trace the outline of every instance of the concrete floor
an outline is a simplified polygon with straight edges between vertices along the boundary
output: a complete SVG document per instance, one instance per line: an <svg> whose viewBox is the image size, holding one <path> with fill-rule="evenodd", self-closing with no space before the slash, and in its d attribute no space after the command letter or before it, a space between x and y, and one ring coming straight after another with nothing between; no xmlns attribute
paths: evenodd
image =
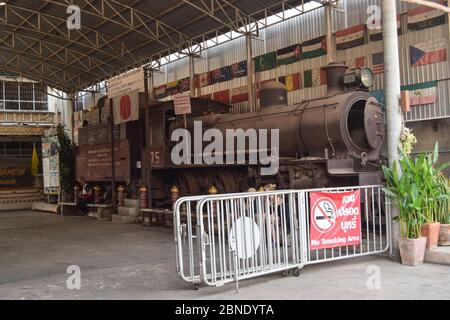
<svg viewBox="0 0 450 320"><path fill-rule="evenodd" d="M124 225L102 222L82 217L62 217L49 214L26 211L0 212L0 299L226 299L434 299L450 299L450 267L428 264L418 267L407 267L380 257L369 257L306 267L299 278L292 277L282 278L279 274L241 282L239 295L235 293L234 285L217 288L202 288L198 291L193 291L191 286L179 279L175 270L173 234L170 228L147 228L137 225ZM82 274L82 290L68 290L66 286L66 270L69 265L80 265ZM380 269L381 289L369 289L366 284L369 277L368 268L375 266Z"/></svg>

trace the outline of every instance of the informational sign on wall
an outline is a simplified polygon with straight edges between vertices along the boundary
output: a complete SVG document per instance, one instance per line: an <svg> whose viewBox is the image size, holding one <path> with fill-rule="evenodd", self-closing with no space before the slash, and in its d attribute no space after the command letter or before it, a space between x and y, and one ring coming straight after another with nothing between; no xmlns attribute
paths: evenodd
<svg viewBox="0 0 450 320"><path fill-rule="evenodd" d="M59 154L60 146L57 134L56 128L52 128L44 132L42 140L42 151L43 171L44 193L50 195L59 195L61 191L60 182L60 171Z"/></svg>
<svg viewBox="0 0 450 320"><path fill-rule="evenodd" d="M360 190L352 192L336 193L310 193L310 200L311 205L310 212L310 249L315 250L345 246L359 245L361 241L361 215Z"/></svg>
<svg viewBox="0 0 450 320"><path fill-rule="evenodd" d="M30 168L31 160L29 159L2 158L0 162L0 189L30 187L34 187L34 179L31 173L31 166Z"/></svg>
<svg viewBox="0 0 450 320"><path fill-rule="evenodd" d="M191 101L190 94L188 93L185 93L181 94L177 94L174 98L174 104L175 114L177 115L190 114L192 113L191 108Z"/></svg>
<svg viewBox="0 0 450 320"><path fill-rule="evenodd" d="M109 79L107 87L108 87L108 98L112 98L126 95L134 91L138 91L142 92L144 89L144 71L143 67L136 69L120 75L116 77Z"/></svg>

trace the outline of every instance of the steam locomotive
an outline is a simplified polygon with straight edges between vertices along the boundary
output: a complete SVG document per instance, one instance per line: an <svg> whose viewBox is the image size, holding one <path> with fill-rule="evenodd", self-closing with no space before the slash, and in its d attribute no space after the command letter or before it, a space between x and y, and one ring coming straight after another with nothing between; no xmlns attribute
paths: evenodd
<svg viewBox="0 0 450 320"><path fill-rule="evenodd" d="M139 122L127 124L127 135L134 138L122 140L129 148L118 161L125 162L125 175L116 177L120 181L131 183L138 180L144 169L151 192L152 205L156 207L170 206L172 186L176 186L182 196L206 194L213 185L220 194L241 192L267 184L276 184L278 189L297 189L376 184L382 180L380 171L384 158L381 152L385 136L385 117L380 105L367 89L373 85L373 72L367 68L349 70L344 63L331 63L325 67L328 84L327 94L321 98L307 101L288 107L286 87L279 82L267 82L260 87L260 111L241 115L230 114L228 106L195 98L192 99L193 112L185 118L175 115L174 104L170 101L149 106L150 115L146 124L142 109ZM217 129L225 138L229 129L254 130L277 130L279 137L278 159L280 164L277 172L271 175L263 175L261 169L267 165L250 162L250 154L261 149L273 150L272 146L258 144L255 151L250 145L240 149L234 146L236 154L245 153L245 163L207 164L191 161L175 164L173 160L173 150L177 143L173 138L175 131L181 129L195 136L196 126L201 121L203 134L210 129ZM126 159L128 154L136 160L140 150L142 157L142 167L136 172L133 168L133 161ZM145 136L145 126L149 126L149 137L137 143L136 131ZM193 152L187 156L195 158L197 154ZM226 140L218 145L227 145ZM83 175L87 167L83 164ZM92 178L98 182L100 177ZM195 150L192 141L191 150Z"/></svg>

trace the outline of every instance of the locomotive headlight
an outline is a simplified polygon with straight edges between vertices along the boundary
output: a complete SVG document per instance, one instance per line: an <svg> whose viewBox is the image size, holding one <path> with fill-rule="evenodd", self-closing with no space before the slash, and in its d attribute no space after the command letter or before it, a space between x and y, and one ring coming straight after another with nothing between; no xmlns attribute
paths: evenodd
<svg viewBox="0 0 450 320"><path fill-rule="evenodd" d="M374 76L372 70L368 68L358 68L352 70L345 75L343 80L344 84L345 87L350 88L363 88L367 89L373 86L374 82Z"/></svg>
<svg viewBox="0 0 450 320"><path fill-rule="evenodd" d="M368 88L372 87L374 82L374 76L372 70L368 68L363 68L361 69L360 78L361 83L364 87Z"/></svg>

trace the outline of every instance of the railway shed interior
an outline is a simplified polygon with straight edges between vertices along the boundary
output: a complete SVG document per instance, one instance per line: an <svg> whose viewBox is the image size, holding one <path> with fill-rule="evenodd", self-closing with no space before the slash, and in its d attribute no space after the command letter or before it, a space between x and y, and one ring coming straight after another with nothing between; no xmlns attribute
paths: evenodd
<svg viewBox="0 0 450 320"><path fill-rule="evenodd" d="M211 286L234 282L257 269L264 273L267 259L278 259L277 271L299 273L305 265L373 254L385 254L399 259L400 226L392 221L391 206L381 186L386 183L382 168L399 159L400 139L412 132L416 141L411 156L433 151L437 143L438 165L450 161L450 0L432 0L439 8L405 0L88 0L6 0L0 2L0 220L4 211L9 227L17 209L20 217L28 217L28 211L51 212L77 226L73 216L84 215L97 219L96 223L154 227L140 230L175 231L178 275L197 288L200 282ZM316 210L312 198L322 190L346 195L341 202L358 202L361 212L359 241L346 246L320 247L314 251L310 237ZM257 241L270 243L261 252L260 261L240 256L243 272L233 277L232 252L254 249L254 242L231 235L234 216L249 211L250 229L261 228ZM348 214L329 206L321 209L319 226ZM449 264L450 251L427 252L427 261ZM255 216L265 210L278 219L270 228ZM212 248L217 240L217 253L195 245L198 240ZM239 248L239 241L253 242L249 247ZM220 256L221 272L212 261ZM143 242L140 233L129 238ZM300 266L288 262L298 256ZM224 233L232 239L226 248ZM203 256L189 255L199 248ZM449 167L442 172L448 181ZM0 278L0 293L6 291ZM89 225L90 238L96 228ZM17 260L6 266L15 267Z"/></svg>

